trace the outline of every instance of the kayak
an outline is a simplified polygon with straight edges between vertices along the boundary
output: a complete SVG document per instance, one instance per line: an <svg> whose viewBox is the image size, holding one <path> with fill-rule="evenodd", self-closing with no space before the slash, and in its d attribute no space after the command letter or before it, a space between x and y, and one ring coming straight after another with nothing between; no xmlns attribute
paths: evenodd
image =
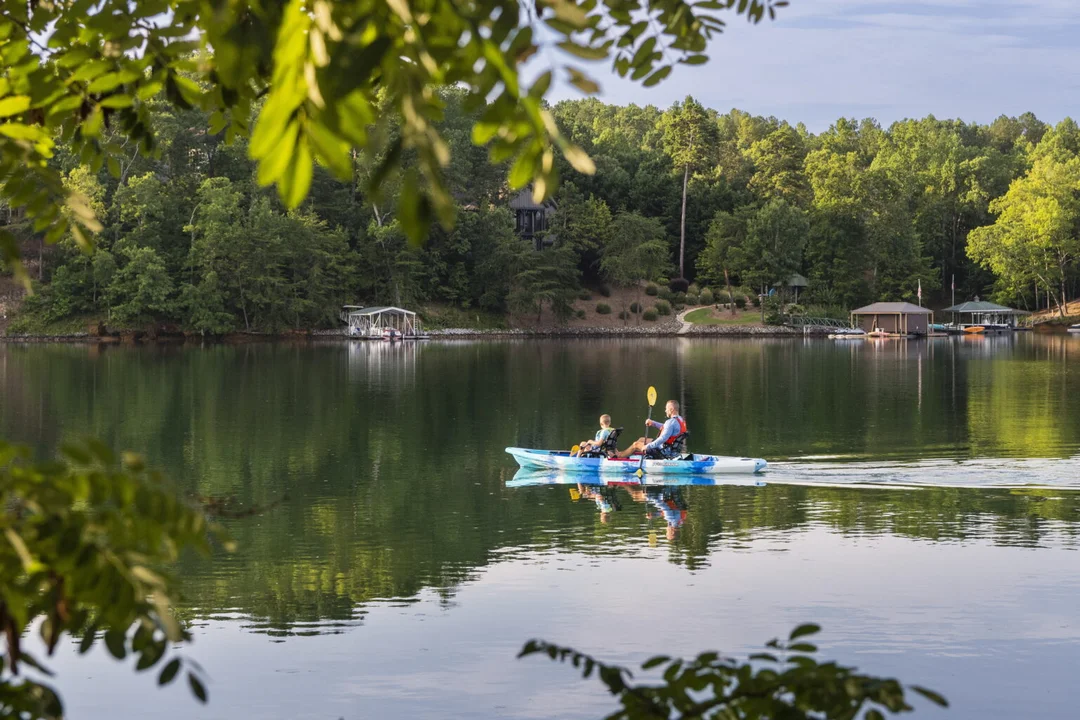
<svg viewBox="0 0 1080 720"><path fill-rule="evenodd" d="M507 447L506 452L513 456L522 468L550 470L580 473L636 473L639 467L640 456L635 455L628 458L592 458L570 457L570 452ZM676 459L645 459L643 466L644 473L710 475L759 473L768 465L764 459L731 457L697 454L688 454Z"/></svg>
<svg viewBox="0 0 1080 720"><path fill-rule="evenodd" d="M736 486L765 487L765 481L757 477L740 478L681 474L672 475L656 474L644 474L640 479L634 474L609 475L603 476L599 474L587 475L555 471L520 468L512 479L506 481L506 487L511 488L547 485L565 485L597 487L640 486L680 487L685 486Z"/></svg>

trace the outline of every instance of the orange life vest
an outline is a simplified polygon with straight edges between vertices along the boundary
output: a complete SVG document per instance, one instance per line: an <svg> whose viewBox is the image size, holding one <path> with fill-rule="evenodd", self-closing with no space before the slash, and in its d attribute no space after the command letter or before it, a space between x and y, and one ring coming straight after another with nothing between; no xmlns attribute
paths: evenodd
<svg viewBox="0 0 1080 720"><path fill-rule="evenodd" d="M664 444L667 445L673 445L679 437L687 432L687 426L685 421L681 416L677 415L672 418L677 420L679 424L679 432L666 440Z"/></svg>

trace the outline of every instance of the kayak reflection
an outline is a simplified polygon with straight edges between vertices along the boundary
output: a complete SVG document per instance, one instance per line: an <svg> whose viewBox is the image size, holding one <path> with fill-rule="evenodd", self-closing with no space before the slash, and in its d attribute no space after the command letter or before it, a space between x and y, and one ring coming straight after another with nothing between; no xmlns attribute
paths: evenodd
<svg viewBox="0 0 1080 720"><path fill-rule="evenodd" d="M595 502L602 523L607 524L613 513L622 510L618 489L622 487L634 502L644 504L646 521L664 520L666 539L673 541L685 523L689 509L682 489L687 486L718 486L731 485L760 487L766 484L763 480L741 476L726 477L718 476L675 476L647 475L639 479L635 476L585 476L577 474L521 469L506 484L507 488L547 485L567 485L573 502L590 501ZM655 543L655 536L650 530L650 544Z"/></svg>

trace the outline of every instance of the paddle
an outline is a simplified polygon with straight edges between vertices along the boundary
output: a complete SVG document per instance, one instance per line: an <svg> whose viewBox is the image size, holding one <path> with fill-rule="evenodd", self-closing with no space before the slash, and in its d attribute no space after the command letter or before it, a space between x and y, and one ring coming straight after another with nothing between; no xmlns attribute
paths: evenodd
<svg viewBox="0 0 1080 720"><path fill-rule="evenodd" d="M580 451L580 446L576 444L574 445L573 445L570 451L570 457L575 457Z"/></svg>
<svg viewBox="0 0 1080 720"><path fill-rule="evenodd" d="M650 386L647 392L647 398L649 406L648 415L648 420L651 420L651 414L653 407L656 403L657 395L655 388ZM641 452L641 456L639 460L639 466L636 472L637 477L640 479L643 475L643 465L646 453L644 447ZM648 440L649 427L647 423L645 438Z"/></svg>

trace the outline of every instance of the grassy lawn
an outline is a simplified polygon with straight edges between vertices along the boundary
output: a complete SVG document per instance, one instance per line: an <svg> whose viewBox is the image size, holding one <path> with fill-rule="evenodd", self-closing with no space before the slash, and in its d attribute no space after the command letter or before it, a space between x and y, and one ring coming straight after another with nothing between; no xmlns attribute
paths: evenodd
<svg viewBox="0 0 1080 720"><path fill-rule="evenodd" d="M705 307L689 312L684 319L691 324L704 325L760 325L760 310L751 310L737 311L733 317L728 310L718 310L713 307Z"/></svg>

